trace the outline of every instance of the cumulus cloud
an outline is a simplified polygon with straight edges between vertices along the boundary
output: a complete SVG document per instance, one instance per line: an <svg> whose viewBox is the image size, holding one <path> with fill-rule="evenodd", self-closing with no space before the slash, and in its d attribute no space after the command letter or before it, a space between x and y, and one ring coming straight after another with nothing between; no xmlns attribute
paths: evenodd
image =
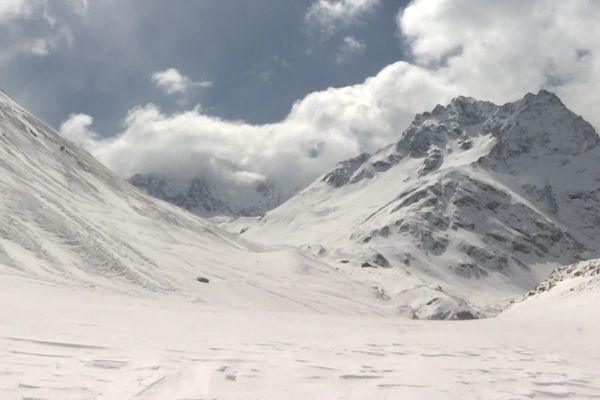
<svg viewBox="0 0 600 400"><path fill-rule="evenodd" d="M189 77L182 74L175 68L171 68L154 73L151 78L152 82L159 88L168 94L184 94L195 88L206 88L212 86L213 82L209 81L194 81Z"/></svg>
<svg viewBox="0 0 600 400"><path fill-rule="evenodd" d="M366 43L355 38L351 36L345 36L343 41L337 52L336 57L336 63L341 65L346 63L360 56L365 52L367 47Z"/></svg>
<svg viewBox="0 0 600 400"><path fill-rule="evenodd" d="M237 121L228 121L204 114L199 109L166 115L155 105L150 104L132 109L123 122L123 131L113 138L101 139L95 135L85 138L85 133L94 133L90 130L91 118L80 115L72 116L60 129L64 135L81 144L108 166L126 178L136 173L152 173L175 180L187 180L199 175L211 178L219 174L219 184L234 187L242 182L265 180L274 183L285 192L301 187L342 160L365 150L374 150L397 138L403 128L416 112L433 106L432 99L443 97L447 100L451 97L452 88L444 89L439 81L425 69L400 62L388 67L363 84L313 93L294 105L288 117L282 122L264 125L253 125ZM403 93L407 98L397 99L397 93Z"/></svg>
<svg viewBox="0 0 600 400"><path fill-rule="evenodd" d="M431 70L448 82L458 87L462 94L504 102L519 96L524 92L546 88L557 92L569 106L600 127L600 116L596 111L600 105L600 92L592 89L600 79L600 3L595 0L580 0L566 1L556 0L506 1L482 0L475 2L468 0L414 0L398 17L399 28L414 56L414 62Z"/></svg>
<svg viewBox="0 0 600 400"><path fill-rule="evenodd" d="M342 160L364 151L372 151L397 139L416 113L431 109L438 103L444 104L457 95L468 95L501 103L522 97L525 92L547 88L558 92L569 106L600 128L600 92L594 89L600 80L600 26L600 4L595 0L553 0L509 1L482 0L475 3L469 0L414 0L397 18L400 32L414 59L410 62L400 61L388 66L361 84L311 93L296 103L283 121L266 125L253 125L237 121L227 121L205 114L199 109L167 115L154 105L139 106L130 111L119 134L109 140L90 136L86 146L104 163L126 178L136 173L153 173L177 179L188 179L198 174L217 181L226 188L263 180L272 182L290 191L306 184ZM76 137L81 133L90 133L90 119L80 119L63 130Z"/></svg>
<svg viewBox="0 0 600 400"><path fill-rule="evenodd" d="M81 114L71 114L67 120L62 123L59 130L62 136L79 146L89 151L94 151L97 147L100 136L90 129L93 123L93 118L89 115L79 113Z"/></svg>
<svg viewBox="0 0 600 400"><path fill-rule="evenodd" d="M330 34L361 22L363 17L373 12L380 2L380 0L315 0L310 7L305 17L306 22L311 27L317 27L322 33Z"/></svg>

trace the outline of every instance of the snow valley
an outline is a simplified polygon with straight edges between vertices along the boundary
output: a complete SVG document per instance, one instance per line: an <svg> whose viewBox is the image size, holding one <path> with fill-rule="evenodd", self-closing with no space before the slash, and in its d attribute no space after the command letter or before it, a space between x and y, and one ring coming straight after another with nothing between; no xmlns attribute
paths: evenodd
<svg viewBox="0 0 600 400"><path fill-rule="evenodd" d="M600 200L600 140L591 125L567 109L554 94L543 91L502 106L463 97L418 116L396 142L375 153L345 161L287 200L270 186L256 191L265 200L244 208L197 186L193 203L248 214L279 205L262 216L220 220L220 226L135 189L4 95L0 98L0 399L188 399L470 398L475 393L481 398L595 398L600 396L600 318L596 318L600 289L598 255ZM133 183L155 186L154 181L139 176ZM467 320L435 322L428 319Z"/></svg>

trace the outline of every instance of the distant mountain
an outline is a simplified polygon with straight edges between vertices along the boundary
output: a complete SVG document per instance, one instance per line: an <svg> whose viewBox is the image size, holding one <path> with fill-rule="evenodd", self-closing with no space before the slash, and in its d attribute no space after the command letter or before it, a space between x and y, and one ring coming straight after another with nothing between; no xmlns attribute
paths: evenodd
<svg viewBox="0 0 600 400"><path fill-rule="evenodd" d="M431 318L464 317L490 312L488 306L524 292L546 277L553 268L581 259L599 257L600 243L600 139L591 125L565 107L557 96L546 90L502 106L465 97L457 97L449 104L418 115L397 141L372 155L364 154L340 164L297 195L259 219L242 218L228 224L229 229L242 233L245 238L271 244L302 246L350 271L379 269L385 278L378 278L378 286L390 300L410 314Z"/></svg>
<svg viewBox="0 0 600 400"><path fill-rule="evenodd" d="M232 191L232 189L220 188L209 180L197 177L183 183L177 182L152 174L136 174L128 180L134 186L150 195L184 208L192 212L205 217L220 216L258 216L279 205L289 198L293 193L283 192L275 185L263 182L247 187L239 187Z"/></svg>

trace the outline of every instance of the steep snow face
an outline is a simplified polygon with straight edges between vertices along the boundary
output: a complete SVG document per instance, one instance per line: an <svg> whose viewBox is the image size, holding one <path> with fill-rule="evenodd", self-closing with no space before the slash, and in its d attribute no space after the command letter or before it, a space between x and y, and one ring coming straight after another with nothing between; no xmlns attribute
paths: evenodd
<svg viewBox="0 0 600 400"><path fill-rule="evenodd" d="M370 156L363 155L343 163L284 204L259 219L241 219L228 223L229 228L252 240L316 248L321 257L340 263L340 268L354 270L394 270L406 282L412 280L416 287L411 289L390 280L389 271L377 283L390 299L409 306L409 311L417 314L436 304L441 307L427 316L443 315L448 310L478 312L502 299L520 294L548 276L553 268L598 255L600 230L600 139L590 124L567 109L554 94L542 90L536 95L528 94L521 100L501 106L464 97L455 98L448 106L438 106L431 112L419 114L397 142ZM461 301L471 303L471 307L457 308Z"/></svg>
<svg viewBox="0 0 600 400"><path fill-rule="evenodd" d="M279 205L292 196L293 192L282 192L277 185L267 182L249 183L245 185L241 185L233 191L221 188L203 178L194 178L188 181L180 182L150 174L136 174L127 181L131 184L150 195L184 208L194 213L205 217L222 216L254 216L261 215Z"/></svg>
<svg viewBox="0 0 600 400"><path fill-rule="evenodd" d="M17 278L38 283L123 292L129 295L135 294L183 297L187 300L205 304L250 309L288 310L351 314L384 314L389 312L386 303L379 299L374 289L330 267L314 257L293 249L268 250L235 238L190 213L144 194L115 176L88 154L69 143L6 97L0 93L0 281Z"/></svg>

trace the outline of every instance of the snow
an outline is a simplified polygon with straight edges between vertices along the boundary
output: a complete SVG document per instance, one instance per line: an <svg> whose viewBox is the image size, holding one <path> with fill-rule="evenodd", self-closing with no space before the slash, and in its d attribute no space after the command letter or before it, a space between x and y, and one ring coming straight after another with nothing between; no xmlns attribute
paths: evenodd
<svg viewBox="0 0 600 400"><path fill-rule="evenodd" d="M423 161L408 157L403 164L339 187L338 193L319 183L307 188L300 196L273 214L286 216L270 231L265 230L260 245L226 232L197 216L137 191L0 93L0 400L139 399L355 399L376 398L431 399L596 398L600 397L600 318L596 318L600 285L594 263L566 268L495 318L463 321L422 321L409 318L464 318L467 313L492 313L531 276L514 270L514 285L507 288L498 277L467 283L438 267L409 240L398 243L413 268L398 268L390 243L380 247L357 246L365 259L353 258L339 234L368 215L377 223L382 200L397 197L396 174L401 167L419 171ZM461 155L447 155L452 164L471 163L497 141L483 134ZM488 182L509 192L511 182L501 184L491 173L477 172L477 182ZM548 213L529 197L513 191L513 196L542 215ZM426 176L424 180L408 179L401 188L413 189L433 178ZM450 164L441 179L463 179ZM577 190L575 200L593 202L593 194ZM375 181L381 197L368 201ZM464 238L476 243L481 238L472 233ZM461 257L456 247L446 257ZM573 209L569 215L577 220L582 216ZM360 268L359 261L368 261L370 268ZM307 228L300 216L315 224ZM343 172L361 173L354 166Z"/></svg>
<svg viewBox="0 0 600 400"><path fill-rule="evenodd" d="M384 314L390 312L369 287L310 255L293 248L270 248L245 242L186 211L141 193L115 176L87 153L67 142L7 98L0 101L0 274L28 278L75 287L102 288L126 294L151 293L184 298L192 302L246 309L256 308L295 311L318 309L322 312L339 312L347 314ZM211 282L205 286L197 278L207 278Z"/></svg>
<svg viewBox="0 0 600 400"><path fill-rule="evenodd" d="M511 299L532 288L558 267L580 259L599 258L600 214L600 138L589 124L566 108L554 94L542 91L501 106L464 97L455 98L448 106L438 106L431 112L419 114L398 141L370 156L364 155L344 162L285 203L259 218L242 218L218 221L221 226L249 240L270 245L290 246L308 249L325 262L339 265L341 271L383 289L398 310L412 309L418 317L437 318L441 315L453 316L465 311L475 315L493 316ZM360 268L379 256L387 261L375 271ZM440 305L440 309L430 310L430 300Z"/></svg>
<svg viewBox="0 0 600 400"><path fill-rule="evenodd" d="M2 275L0 281L0 398L8 400L28 398L53 400L86 399L308 399L360 399L371 398L436 399L597 398L600 394L600 318L590 318L597 314L598 290L594 302L564 302L546 299L533 305L523 304L494 319L450 322L420 321L386 317L323 315L313 313L270 312L260 309L249 311L195 304L172 298L116 295L103 289L70 288Z"/></svg>

